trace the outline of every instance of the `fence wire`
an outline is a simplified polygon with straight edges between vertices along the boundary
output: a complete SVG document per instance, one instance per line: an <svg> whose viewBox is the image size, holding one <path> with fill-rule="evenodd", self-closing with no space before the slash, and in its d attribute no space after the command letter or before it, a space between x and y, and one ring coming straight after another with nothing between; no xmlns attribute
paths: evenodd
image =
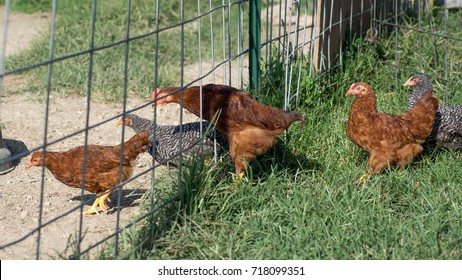
<svg viewBox="0 0 462 280"><path fill-rule="evenodd" d="M130 44L146 38L153 38L152 50L154 59L145 63L152 63L152 88L159 88L161 78L159 71L163 66L159 63L161 35L180 27L180 39L179 76L175 85L180 87L179 91L196 84L201 88L207 83L221 83L244 89L249 79L248 72L248 0L208 0L197 0L197 14L189 19L185 17L185 0L179 1L180 22L161 27L160 0L152 1L154 29L135 35L131 34L132 8L139 2L127 0L126 7L125 35L123 39L101 45L95 44L96 28L98 21L97 14L101 11L97 1L93 0L90 21L89 47L72 53L56 55L54 49L56 40L55 35L59 6L67 4L62 1L52 0L48 59L5 71L4 65L6 54L8 27L11 3L5 0L5 9L0 70L0 98L3 93L3 82L6 77L24 73L34 68L48 67L44 112L43 143L26 151L12 155L9 161L22 159L32 152L42 150L46 151L48 147L80 134L84 134L84 148L90 144L88 139L90 130L151 105L154 101L148 101L132 108L127 108L130 58ZM284 92L280 94L284 102L283 109L294 109L299 102L303 70L311 77L317 72L326 73L342 68L342 53L345 47L345 41L353 41L355 35L362 39L378 40L382 36L395 36L395 61L389 65L395 68L395 84L399 83L400 71L421 72L425 69L425 61L421 51L425 35L430 36L432 40L443 40L443 48L447 50L448 41L462 41L460 37L448 35L447 13L444 14L444 24L441 31L432 18L430 3L434 1L377 0L341 1L315 0L268 0L263 2L261 14L262 26L261 33L262 69L280 54L285 66L284 81ZM79 212L77 232L77 251L80 257L85 257L105 242L113 239L115 243L115 256L119 255L119 243L120 233L153 216L166 206L176 202L181 191L181 181L183 169L183 154L198 145L200 141L186 145L183 140L182 125L180 128L178 153L168 160L178 157L178 187L173 195L159 202L154 195L159 191L155 180L156 169L163 164L154 162L155 152L153 148L152 165L124 182L122 178L122 159L120 164L119 183L110 190L117 193L114 231L86 247L82 242L85 234L83 208L95 198L86 199L83 186L80 193L80 204L61 213L57 216L44 221L43 214L46 170L42 166L41 173L37 227L30 228L21 236L17 236L13 241L0 244L0 252L31 239L35 234L35 259L42 259L46 253L41 246L44 228L73 213ZM54 117L49 110L52 91L53 65L77 57L88 57L88 78L85 96L86 100L85 127L53 140L49 140L49 120ZM90 125L95 55L101 52L118 46L124 46L122 113L109 117ZM149 211L124 224L121 220L122 187L146 174L150 174ZM419 63L413 66L399 65L400 53L399 36L403 30L418 33ZM185 78L185 45L192 43L186 33L191 28L197 30L197 76ZM444 75L429 75L446 82L445 100L449 97L447 89L450 83L460 83L448 76L454 68L446 51L444 55ZM407 25L401 20L411 12L417 13L418 27ZM159 114L156 107L151 117L155 124L153 133L155 136ZM210 48L210 62L204 62L203 48ZM424 16L430 20L430 30L426 30L421 26ZM125 141L125 126L122 126L120 145ZM203 38L208 33L211 39L209 47L205 44ZM183 113L180 109L178 122L183 125ZM209 29L205 34L202 30L208 21ZM438 55L435 47L433 59L437 63ZM364 38L369 32L376 33L372 38ZM85 181L86 167L84 163L82 176ZM233 13L237 13L237 19L233 21ZM124 156L122 146L120 160ZM88 156L85 149L84 162ZM222 46L216 45L219 40ZM217 38L217 30L221 31Z"/></svg>

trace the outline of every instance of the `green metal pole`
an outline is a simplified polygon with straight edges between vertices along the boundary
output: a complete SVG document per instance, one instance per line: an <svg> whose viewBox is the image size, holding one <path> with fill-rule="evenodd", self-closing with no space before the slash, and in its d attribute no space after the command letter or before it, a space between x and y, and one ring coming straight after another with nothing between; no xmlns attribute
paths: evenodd
<svg viewBox="0 0 462 280"><path fill-rule="evenodd" d="M250 89L253 90L258 89L260 84L260 22L261 4L260 0L250 0L249 31L249 69Z"/></svg>

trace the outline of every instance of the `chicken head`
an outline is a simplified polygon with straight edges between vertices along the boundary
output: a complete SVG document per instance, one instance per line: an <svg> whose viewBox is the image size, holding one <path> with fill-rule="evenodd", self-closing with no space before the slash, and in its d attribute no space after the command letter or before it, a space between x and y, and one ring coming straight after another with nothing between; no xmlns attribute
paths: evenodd
<svg viewBox="0 0 462 280"><path fill-rule="evenodd" d="M153 107L158 106L162 106L167 104L173 101L172 97L168 96L169 92L163 92L158 88L157 88L151 92L151 100L156 101L152 106Z"/></svg>
<svg viewBox="0 0 462 280"><path fill-rule="evenodd" d="M117 121L116 125L118 126L123 125L131 127L133 125L133 121L127 116L121 118Z"/></svg>
<svg viewBox="0 0 462 280"><path fill-rule="evenodd" d="M356 82L351 85L345 96L355 95L356 96L362 96L366 95L370 92L371 88L370 87L367 83L361 82Z"/></svg>
<svg viewBox="0 0 462 280"><path fill-rule="evenodd" d="M407 80L403 86L414 86L421 85L423 80L420 75L415 75L413 76Z"/></svg>
<svg viewBox="0 0 462 280"><path fill-rule="evenodd" d="M29 158L27 163L26 168L27 169L33 166L42 166L43 158L43 153L41 152L34 152Z"/></svg>

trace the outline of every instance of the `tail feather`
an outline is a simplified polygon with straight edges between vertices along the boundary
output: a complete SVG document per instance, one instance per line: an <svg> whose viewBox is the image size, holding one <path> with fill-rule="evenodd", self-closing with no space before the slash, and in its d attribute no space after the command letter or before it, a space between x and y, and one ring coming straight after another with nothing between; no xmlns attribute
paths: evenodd
<svg viewBox="0 0 462 280"><path fill-rule="evenodd" d="M300 113L293 111L286 111L286 115L289 119L290 123L297 121L301 121L301 127L303 127L305 123L303 115L300 114Z"/></svg>
<svg viewBox="0 0 462 280"><path fill-rule="evenodd" d="M436 118L436 114L438 107L438 100L432 95L432 91L430 90L422 96L415 105L410 111L402 115L403 119L409 127L411 132L415 138L423 141L429 136L431 132Z"/></svg>

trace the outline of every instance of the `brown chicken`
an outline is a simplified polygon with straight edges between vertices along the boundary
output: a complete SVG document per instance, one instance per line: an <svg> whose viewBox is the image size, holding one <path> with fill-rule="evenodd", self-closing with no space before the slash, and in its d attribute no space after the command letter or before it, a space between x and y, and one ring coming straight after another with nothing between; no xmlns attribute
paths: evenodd
<svg viewBox="0 0 462 280"><path fill-rule="evenodd" d="M84 212L85 215L92 214L98 214L97 206L99 205L106 214L108 207L105 200L110 201L109 197L111 188L119 184L120 160L121 145L113 146L87 145L87 150L86 159L85 182L84 186L85 190L98 195L90 209ZM81 188L83 176L82 166L84 153L84 146L80 146L64 152L57 152L47 151L45 157L45 167L49 169L56 179L68 186L77 188ZM123 156L122 181L126 181L131 177L133 170L133 165L138 155L145 151L147 146L151 144L148 138L152 134L148 131L142 131L124 143ZM43 162L43 152L34 152L30 157L26 168L33 166L42 166Z"/></svg>
<svg viewBox="0 0 462 280"><path fill-rule="evenodd" d="M376 97L374 91L367 83L358 82L351 85L345 96L354 95L356 96L351 108L346 129L347 136L355 144L369 152L370 155L366 165L367 169L366 173L360 178L359 182L363 181L372 173L377 173L388 166L397 166L402 168L408 164L423 150L422 145L427 137L431 132L435 119L438 102L436 98L432 96L432 90L428 91L421 97L412 110L401 115L394 115L381 113L377 112L376 105Z"/></svg>
<svg viewBox="0 0 462 280"><path fill-rule="evenodd" d="M242 178L247 167L257 156L263 154L276 143L276 137L290 126L293 121L302 121L302 126L304 122L303 116L297 112L291 112L268 106L258 102L245 92L229 86L221 85L209 84L202 87L202 116L204 120L212 121L215 115L217 116L215 121L217 129L226 136L229 144L230 155L234 162L236 173ZM197 116L200 116L200 86L195 86L183 89L183 107ZM169 87L161 90L157 89L153 92L152 97L158 106L173 102L180 103L180 92L177 87Z"/></svg>

